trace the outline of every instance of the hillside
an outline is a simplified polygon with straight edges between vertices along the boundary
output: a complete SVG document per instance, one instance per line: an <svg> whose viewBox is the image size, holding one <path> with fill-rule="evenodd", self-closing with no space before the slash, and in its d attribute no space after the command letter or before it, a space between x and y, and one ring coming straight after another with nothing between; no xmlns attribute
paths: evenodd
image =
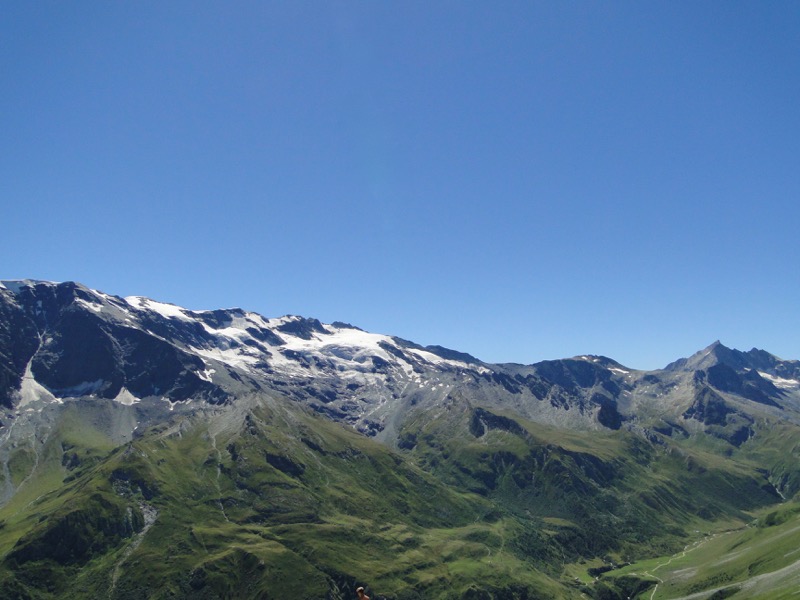
<svg viewBox="0 0 800 600"><path fill-rule="evenodd" d="M0 290L0 588L7 598L52 598L349 598L360 583L376 598L435 598L472 599L628 597L630 579L585 577L625 562L673 554L702 533L741 527L795 496L800 488L797 449L800 438L800 362L780 359L762 350L736 351L718 342L659 371L636 371L603 356L583 356L528 365L491 365L464 353L302 317L267 318L241 309L193 311L139 297L123 299L75 283L4 282Z"/></svg>

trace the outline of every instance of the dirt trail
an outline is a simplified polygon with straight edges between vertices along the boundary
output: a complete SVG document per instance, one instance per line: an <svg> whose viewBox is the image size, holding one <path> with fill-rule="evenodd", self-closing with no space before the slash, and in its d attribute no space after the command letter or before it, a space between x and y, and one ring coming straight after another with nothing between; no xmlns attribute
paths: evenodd
<svg viewBox="0 0 800 600"><path fill-rule="evenodd" d="M737 595L743 592L747 592L766 580L774 581L784 579L793 576L797 579L800 579L800 560L775 571L758 575L744 581L736 583L731 583L724 586L709 589L686 596L672 599L670 600L702 600L706 599L711 595L722 590L732 588L738 588ZM800 596L800 591L796 593Z"/></svg>
<svg viewBox="0 0 800 600"><path fill-rule="evenodd" d="M767 573L760 574L739 582L729 583L725 585L684 596L672 599L670 600L702 600L707 598L711 595L725 589L738 588L740 593L749 591L767 581L775 583L787 578L794 577L795 582L800 583L800 558L798 560L780 569ZM800 527L798 526L781 534L782 536L796 533ZM800 590L796 593L800 598ZM793 552L786 555L793 554Z"/></svg>
<svg viewBox="0 0 800 600"><path fill-rule="evenodd" d="M684 548L681 552L674 555L665 562L659 564L650 570L641 572L643 575L648 576L654 579L658 582L652 591L649 597L649 600L653 600L660 584L664 583L664 580L655 575L655 571L661 568L669 565L674 561L685 557L688 553L693 551L722 534L714 534L703 539L692 543L684 547Z"/></svg>

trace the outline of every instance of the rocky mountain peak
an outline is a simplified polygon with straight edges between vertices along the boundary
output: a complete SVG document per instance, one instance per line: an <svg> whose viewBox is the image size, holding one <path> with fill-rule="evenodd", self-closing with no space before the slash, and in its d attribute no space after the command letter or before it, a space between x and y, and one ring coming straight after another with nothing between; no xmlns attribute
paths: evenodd
<svg viewBox="0 0 800 600"><path fill-rule="evenodd" d="M731 349L727 347L718 340L687 358L683 358L673 362L668 365L664 370L671 371L702 371L719 364L723 364L737 370L746 367L747 362L740 351Z"/></svg>

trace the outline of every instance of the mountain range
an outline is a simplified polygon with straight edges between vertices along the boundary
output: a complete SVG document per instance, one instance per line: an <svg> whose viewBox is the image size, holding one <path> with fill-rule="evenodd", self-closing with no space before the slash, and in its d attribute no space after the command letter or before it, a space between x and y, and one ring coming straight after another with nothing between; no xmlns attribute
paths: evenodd
<svg viewBox="0 0 800 600"><path fill-rule="evenodd" d="M241 309L194 311L143 297L120 298L78 284L21 280L0 284L0 589L7 598L149 598L348 598L357 584L367 585L373 597L479 599L652 597L655 578L601 576L617 565L677 550L700 532L745 525L760 511L792 501L800 490L800 361L781 359L763 350L738 351L717 343L655 371L634 370L604 356L581 356L526 365L486 363L466 353L300 316L269 318Z"/></svg>

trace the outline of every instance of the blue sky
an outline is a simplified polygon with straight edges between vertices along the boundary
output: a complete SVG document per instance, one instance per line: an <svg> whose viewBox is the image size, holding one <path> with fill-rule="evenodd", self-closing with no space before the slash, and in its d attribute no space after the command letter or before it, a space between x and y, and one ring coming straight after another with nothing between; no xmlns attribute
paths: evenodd
<svg viewBox="0 0 800 600"><path fill-rule="evenodd" d="M784 358L800 358L800 241L800 4L793 2L90 2L5 2L0 19L0 205L2 212L0 277L74 280L115 295L142 295L196 309L239 306L269 316L289 314L350 322L365 329L469 352L486 361L527 363L588 353L608 355L633 368L658 368L716 341L744 350L759 346Z"/></svg>

